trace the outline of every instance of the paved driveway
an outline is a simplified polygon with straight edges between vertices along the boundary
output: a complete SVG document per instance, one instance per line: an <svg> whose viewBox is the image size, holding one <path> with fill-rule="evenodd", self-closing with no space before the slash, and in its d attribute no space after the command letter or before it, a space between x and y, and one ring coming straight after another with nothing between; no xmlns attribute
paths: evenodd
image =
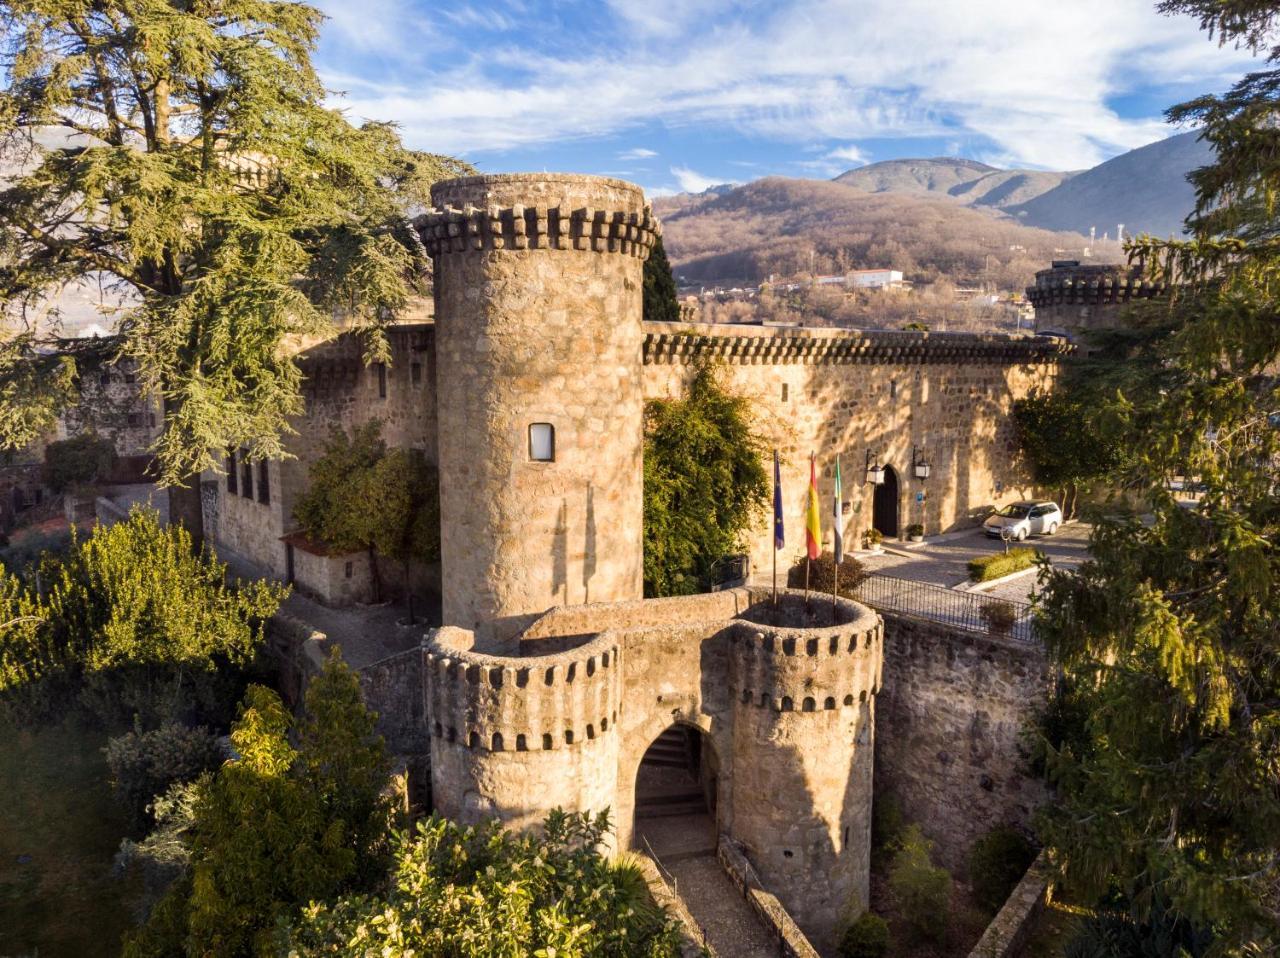
<svg viewBox="0 0 1280 958"><path fill-rule="evenodd" d="M979 556L1004 551L1004 543L988 537L979 529L969 531L937 537L922 544L889 543L883 555L875 556L857 555L870 571L950 587L968 582L967 561ZM1056 568L1072 568L1087 558L1087 543L1090 527L1081 522L1071 522L1064 526L1053 536L1035 536L1022 544L1036 548L1047 554ZM1032 571L985 593L1007 599L1026 600L1036 581L1036 573Z"/></svg>

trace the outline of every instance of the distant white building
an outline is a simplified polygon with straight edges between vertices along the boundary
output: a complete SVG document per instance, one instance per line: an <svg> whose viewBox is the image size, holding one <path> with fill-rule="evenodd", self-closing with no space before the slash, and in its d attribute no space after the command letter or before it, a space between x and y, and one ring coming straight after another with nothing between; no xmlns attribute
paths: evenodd
<svg viewBox="0 0 1280 958"><path fill-rule="evenodd" d="M860 288L897 288L903 286L904 274L900 271L889 269L865 269L852 271L847 278L848 285Z"/></svg>

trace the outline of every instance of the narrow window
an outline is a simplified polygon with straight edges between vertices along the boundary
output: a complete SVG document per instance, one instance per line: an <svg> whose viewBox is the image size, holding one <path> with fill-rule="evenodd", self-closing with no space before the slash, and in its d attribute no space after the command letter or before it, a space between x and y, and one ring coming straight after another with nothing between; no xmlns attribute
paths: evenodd
<svg viewBox="0 0 1280 958"><path fill-rule="evenodd" d="M347 561L345 564L344 574L347 579L352 578L353 574L353 562Z"/></svg>
<svg viewBox="0 0 1280 958"><path fill-rule="evenodd" d="M258 501L262 504L269 504L270 500L268 460L263 459L258 462Z"/></svg>
<svg viewBox="0 0 1280 958"><path fill-rule="evenodd" d="M249 459L246 450L242 448L240 451L241 475L241 494L244 498L253 499L253 481L252 464Z"/></svg>
<svg viewBox="0 0 1280 958"><path fill-rule="evenodd" d="M788 401L789 391L789 385L785 383L781 385L781 399L784 403Z"/></svg>
<svg viewBox="0 0 1280 958"><path fill-rule="evenodd" d="M131 413L127 415L127 426L134 427L140 426L142 421L141 414L137 413Z"/></svg>
<svg viewBox="0 0 1280 958"><path fill-rule="evenodd" d="M128 384L132 384L136 383L136 374L132 372L126 372L123 377L124 383Z"/></svg>
<svg viewBox="0 0 1280 958"><path fill-rule="evenodd" d="M236 454L234 449L228 449L226 456L226 483L227 491L232 494L236 494L238 490L237 471Z"/></svg>
<svg viewBox="0 0 1280 958"><path fill-rule="evenodd" d="M379 398L387 398L387 371L385 363L376 363L376 367L378 383L378 392Z"/></svg>
<svg viewBox="0 0 1280 958"><path fill-rule="evenodd" d="M890 385L890 398L897 398L897 384L896 380L891 380Z"/></svg>
<svg viewBox="0 0 1280 958"><path fill-rule="evenodd" d="M554 427L548 423L534 423L529 426L529 456L532 461L551 462L555 457L555 444Z"/></svg>
<svg viewBox="0 0 1280 958"><path fill-rule="evenodd" d="M100 385L104 386L109 385L111 381L111 377L109 372L104 371L100 375L99 379Z"/></svg>
<svg viewBox="0 0 1280 958"><path fill-rule="evenodd" d="M410 367L411 373L411 383L416 386L421 384L422 374L422 366L420 362L413 362Z"/></svg>
<svg viewBox="0 0 1280 958"><path fill-rule="evenodd" d="M148 413L148 427L154 428L156 424L156 418L154 413Z"/></svg>

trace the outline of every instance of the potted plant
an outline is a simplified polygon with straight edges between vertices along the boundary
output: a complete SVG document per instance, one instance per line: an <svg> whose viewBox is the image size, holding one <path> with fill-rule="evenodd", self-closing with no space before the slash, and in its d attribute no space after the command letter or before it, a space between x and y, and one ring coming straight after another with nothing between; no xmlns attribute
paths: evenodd
<svg viewBox="0 0 1280 958"><path fill-rule="evenodd" d="M924 538L924 525L919 523L915 523L908 526L906 531L909 541L914 542L923 542Z"/></svg>
<svg viewBox="0 0 1280 958"><path fill-rule="evenodd" d="M878 529L870 528L863 533L862 538L862 544L864 551L877 552L881 551L880 544L883 539L883 535Z"/></svg>

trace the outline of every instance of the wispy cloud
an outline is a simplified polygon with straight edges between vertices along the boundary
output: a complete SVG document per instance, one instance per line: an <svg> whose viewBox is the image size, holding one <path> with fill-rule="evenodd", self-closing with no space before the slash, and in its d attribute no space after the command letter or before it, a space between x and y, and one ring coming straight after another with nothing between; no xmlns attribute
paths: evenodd
<svg viewBox="0 0 1280 958"><path fill-rule="evenodd" d="M674 166L670 171L682 191L692 193L701 193L714 186L720 185L726 182L725 180L706 176L690 168L681 166Z"/></svg>
<svg viewBox="0 0 1280 958"><path fill-rule="evenodd" d="M621 135L647 124L798 144L827 143L826 162L853 164L866 158L853 141L915 137L956 138L984 144L985 158L998 164L1062 169L1084 167L1170 133L1158 116L1123 116L1108 104L1139 81L1146 86L1193 82L1201 89L1219 85L1248 66L1243 53L1211 44L1189 19L1160 17L1149 0L1071 0L1047 13L1044 5L1017 0L978 0L962 5L928 0L645 0L615 0L591 9L590 42L550 29L547 40L533 40L526 21L566 9L550 1L519 8L493 1L502 12L476 25L476 43L457 46L448 57L423 56L414 39L393 38L378 54L396 60L397 70L366 71L340 59L329 62L326 77L351 92L341 104L358 116L398 120L413 145L466 154ZM326 0L347 47L378 48L378 41L357 39L362 22L377 36L401 32L400 24L367 13L370 6L413 7L411 0L362 0L359 12L336 0ZM437 22L418 25L418 37L437 37L448 24ZM681 165L676 169L709 185L715 180ZM653 158L639 148L619 154L624 159Z"/></svg>
<svg viewBox="0 0 1280 958"><path fill-rule="evenodd" d="M619 152L617 155L619 159L630 161L653 158L659 155L656 151L645 148L635 148Z"/></svg>

